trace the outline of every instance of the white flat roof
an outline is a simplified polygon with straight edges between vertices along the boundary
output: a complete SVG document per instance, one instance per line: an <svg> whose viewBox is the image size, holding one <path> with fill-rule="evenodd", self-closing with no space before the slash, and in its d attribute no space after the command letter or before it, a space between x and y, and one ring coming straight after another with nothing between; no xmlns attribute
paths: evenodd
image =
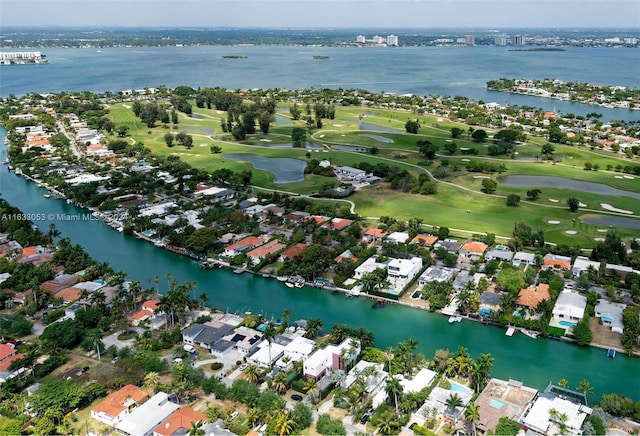
<svg viewBox="0 0 640 436"><path fill-rule="evenodd" d="M414 377L410 379L403 376L399 377L405 393L414 392L418 392L431 384L436 376L436 372L425 368L422 368Z"/></svg>
<svg viewBox="0 0 640 436"><path fill-rule="evenodd" d="M586 417L592 413L592 409L586 406L580 405L560 398L550 394L540 394L528 411L525 411L526 416L520 417L520 423L541 433L547 433L551 427L556 425L550 412L554 410L561 414L566 414L567 418L566 424L571 434L580 435L581 433L580 429ZM553 434L559 433L554 430Z"/></svg>
<svg viewBox="0 0 640 436"><path fill-rule="evenodd" d="M584 315L585 310L587 303L587 298L579 294L568 291L562 291L559 295L553 310L553 314L562 314L581 319Z"/></svg>
<svg viewBox="0 0 640 436"><path fill-rule="evenodd" d="M121 422L116 425L116 429L120 432L135 436L151 434L152 430L165 420L169 415L180 407L176 404L168 401L168 394L163 392L159 392L143 404L135 409Z"/></svg>

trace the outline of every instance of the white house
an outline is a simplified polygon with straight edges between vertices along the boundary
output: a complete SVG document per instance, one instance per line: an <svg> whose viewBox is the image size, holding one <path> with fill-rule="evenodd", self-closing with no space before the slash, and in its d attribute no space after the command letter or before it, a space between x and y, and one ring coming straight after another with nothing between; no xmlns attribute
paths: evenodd
<svg viewBox="0 0 640 436"><path fill-rule="evenodd" d="M393 232L385 237L385 240L389 242L400 244L406 243L409 239L409 234L406 232Z"/></svg>
<svg viewBox="0 0 640 436"><path fill-rule="evenodd" d="M142 405L136 409L124 419L116 425L116 430L121 434L127 436L148 436L152 434L154 429L175 411L180 407L176 404L169 401L167 393L159 392Z"/></svg>
<svg viewBox="0 0 640 436"><path fill-rule="evenodd" d="M535 265L535 255L534 253L530 253L519 251L520 252L516 252L512 260L513 265L515 266L519 266L520 264L531 265Z"/></svg>
<svg viewBox="0 0 640 436"><path fill-rule="evenodd" d="M354 270L354 278L357 280L361 279L365 275L372 272L377 269L386 269L387 267L388 261L384 262L377 262L377 256L373 255L367 259Z"/></svg>
<svg viewBox="0 0 640 436"><path fill-rule="evenodd" d="M552 312L552 317L561 320L566 320L575 323L579 321L583 318L587 303L587 298L577 293L565 290L559 294L558 298Z"/></svg>
<svg viewBox="0 0 640 436"><path fill-rule="evenodd" d="M330 345L324 348L317 350L306 359L303 367L304 373L308 378L319 379L329 372L337 370L344 370L347 363L353 361L360 352L360 342L351 338L346 338L340 345ZM352 351L352 340L355 347Z"/></svg>
<svg viewBox="0 0 640 436"><path fill-rule="evenodd" d="M285 347L284 354L289 357L291 361L295 361L305 359L311 354L313 350L316 345L315 341L309 339L302 336L297 336L289 343Z"/></svg>
<svg viewBox="0 0 640 436"><path fill-rule="evenodd" d="M222 339L234 343L236 348L241 355L248 355L252 353L257 349L263 335L258 331L241 325L228 335Z"/></svg>
<svg viewBox="0 0 640 436"><path fill-rule="evenodd" d="M559 434L582 435L581 428L585 420L592 412L591 408L554 396L556 395L542 393L527 407L518 421L520 425L526 429L541 434ZM564 422L565 428L565 432L561 432L558 420L559 414L567 418Z"/></svg>
<svg viewBox="0 0 640 436"><path fill-rule="evenodd" d="M285 346L272 341L270 345L267 340L260 342L256 351L252 354L246 357L246 361L251 364L261 367L270 367L284 355Z"/></svg>
<svg viewBox="0 0 640 436"><path fill-rule="evenodd" d="M356 381L358 377L362 376L367 383L365 390L367 394L371 394L379 390L384 383L388 376L387 372L383 370L384 363L374 363L363 360L360 360L348 373L341 385L342 389L347 389Z"/></svg>
<svg viewBox="0 0 640 436"><path fill-rule="evenodd" d="M589 268L593 268L597 272L600 267L600 262L592 261L586 257L582 256L577 256L573 264L571 271L574 278L579 276L584 273L588 272Z"/></svg>
<svg viewBox="0 0 640 436"><path fill-rule="evenodd" d="M626 308L626 304L610 302L606 300L599 299L595 307L595 316L601 318L603 324L611 327L612 332L623 334L623 327L622 314L624 309Z"/></svg>
<svg viewBox="0 0 640 436"><path fill-rule="evenodd" d="M433 282L443 282L450 281L453 276L454 270L445 267L433 266L429 266L421 275L418 280L419 286L424 286L428 283Z"/></svg>
<svg viewBox="0 0 640 436"><path fill-rule="evenodd" d="M391 259L387 265L388 279L392 287L398 293L419 273L422 268L422 258L418 257L414 257L410 259Z"/></svg>

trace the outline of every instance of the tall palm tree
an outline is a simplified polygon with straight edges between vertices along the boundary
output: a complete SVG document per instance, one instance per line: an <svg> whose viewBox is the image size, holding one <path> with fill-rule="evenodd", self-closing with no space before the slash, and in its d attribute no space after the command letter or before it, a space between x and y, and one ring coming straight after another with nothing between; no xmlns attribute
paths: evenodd
<svg viewBox="0 0 640 436"><path fill-rule="evenodd" d="M203 436L205 433L202 422L200 421L194 421L192 422L191 423L191 427L188 432L188 436Z"/></svg>
<svg viewBox="0 0 640 436"><path fill-rule="evenodd" d="M447 399L445 402L446 407L445 411L449 413L451 416L455 417L456 408L463 406L464 403L457 393L452 393Z"/></svg>
<svg viewBox="0 0 640 436"><path fill-rule="evenodd" d="M589 381L585 379L584 379L579 382L579 383L576 389L581 392L585 393L585 400L588 395L593 395L594 393L594 389L591 385Z"/></svg>
<svg viewBox="0 0 640 436"><path fill-rule="evenodd" d="M280 372L273 377L272 382L272 386L274 390L278 393L282 395L283 394L288 390L288 386L287 384L288 380L286 374Z"/></svg>
<svg viewBox="0 0 640 436"><path fill-rule="evenodd" d="M284 412L280 411L275 418L274 429L279 436L285 436L291 434L293 430L295 425L295 421L289 417L289 415Z"/></svg>
<svg viewBox="0 0 640 436"><path fill-rule="evenodd" d="M305 330L306 330L305 337L312 339L316 337L318 332L322 329L323 325L323 321L318 318L310 318L307 322L307 324Z"/></svg>
<svg viewBox="0 0 640 436"><path fill-rule="evenodd" d="M476 427L475 423L480 419L479 407L472 403L470 403L466 409L464 415L465 419L471 422L472 423L473 435L474 436L476 435Z"/></svg>
<svg viewBox="0 0 640 436"><path fill-rule="evenodd" d="M203 292L204 293L201 293L199 297L200 303L202 307L206 307L206 303L209 301L209 297L207 293Z"/></svg>
<svg viewBox="0 0 640 436"><path fill-rule="evenodd" d="M245 375L247 379L248 380L253 383L254 383L258 380L260 372L259 368L255 365L253 364L249 364L251 365L248 365L245 371Z"/></svg>
<svg viewBox="0 0 640 436"><path fill-rule="evenodd" d="M385 390L388 395L394 398L395 409L396 415L396 419L398 419L398 397L402 395L403 391L403 387L398 378L394 377L388 377L385 384Z"/></svg>
<svg viewBox="0 0 640 436"><path fill-rule="evenodd" d="M147 388L154 390L156 390L155 389L159 382L160 378L159 374L156 372L153 371L146 373L143 379L143 385Z"/></svg>
<svg viewBox="0 0 640 436"><path fill-rule="evenodd" d="M281 314L281 317L285 324L285 327L288 327L290 323L291 313L291 312L288 308L284 308Z"/></svg>
<svg viewBox="0 0 640 436"><path fill-rule="evenodd" d="M317 392L318 388L318 384L317 380L312 378L308 378L305 382L303 388L304 391L309 395L313 397L314 397Z"/></svg>
<svg viewBox="0 0 640 436"><path fill-rule="evenodd" d="M272 361L271 350L271 345L276 336L277 332L273 323L274 322L269 322L266 327L263 333L263 338L268 342L269 360L269 365L273 365Z"/></svg>

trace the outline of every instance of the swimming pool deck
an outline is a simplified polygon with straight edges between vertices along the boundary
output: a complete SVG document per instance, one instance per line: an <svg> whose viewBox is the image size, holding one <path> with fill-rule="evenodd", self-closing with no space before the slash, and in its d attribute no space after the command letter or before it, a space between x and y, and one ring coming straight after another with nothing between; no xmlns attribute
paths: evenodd
<svg viewBox="0 0 640 436"><path fill-rule="evenodd" d="M519 382L509 382L497 379L492 379L476 400L474 404L479 407L480 419L476 425L478 429L485 432L490 429L494 429L501 417L507 417L517 421L527 404L533 399L538 390L521 385ZM504 405L499 409L492 406L503 402Z"/></svg>

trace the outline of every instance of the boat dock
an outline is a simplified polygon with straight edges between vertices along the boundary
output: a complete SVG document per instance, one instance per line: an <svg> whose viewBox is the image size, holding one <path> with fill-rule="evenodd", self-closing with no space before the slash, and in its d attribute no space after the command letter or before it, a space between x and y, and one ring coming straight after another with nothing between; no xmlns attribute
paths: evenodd
<svg viewBox="0 0 640 436"><path fill-rule="evenodd" d="M507 331L506 331L505 335L511 337L515 333L516 329L513 327L508 327Z"/></svg>

